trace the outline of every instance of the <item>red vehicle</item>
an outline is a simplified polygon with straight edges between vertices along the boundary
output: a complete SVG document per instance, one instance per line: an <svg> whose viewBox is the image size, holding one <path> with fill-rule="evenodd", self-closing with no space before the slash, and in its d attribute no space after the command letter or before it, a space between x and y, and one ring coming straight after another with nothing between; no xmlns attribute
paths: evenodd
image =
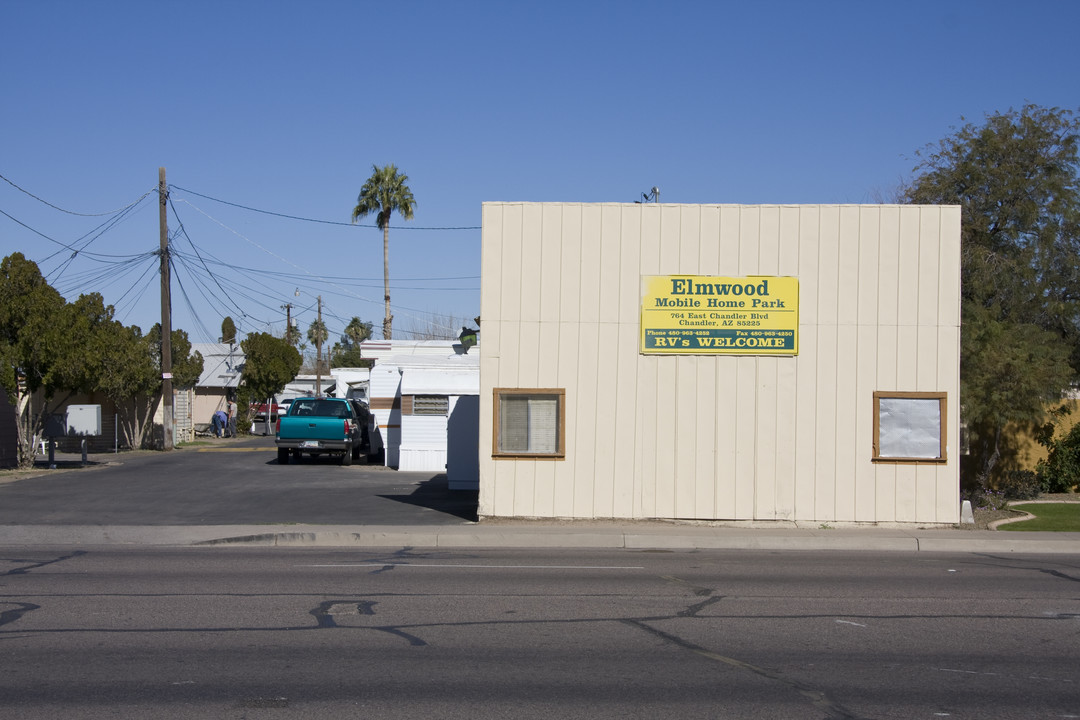
<svg viewBox="0 0 1080 720"><path fill-rule="evenodd" d="M288 399L278 403L269 403L270 414L268 420L267 415L268 403L251 403L249 407L249 416L252 422L252 432L267 435L274 433L273 426L280 416L287 415L292 399Z"/></svg>
<svg viewBox="0 0 1080 720"><path fill-rule="evenodd" d="M265 422L267 403L252 403L249 407L249 416L256 422ZM282 406L277 403L273 403L269 405L270 409L270 421L275 422L281 410ZM287 412L288 405L284 405L285 412Z"/></svg>

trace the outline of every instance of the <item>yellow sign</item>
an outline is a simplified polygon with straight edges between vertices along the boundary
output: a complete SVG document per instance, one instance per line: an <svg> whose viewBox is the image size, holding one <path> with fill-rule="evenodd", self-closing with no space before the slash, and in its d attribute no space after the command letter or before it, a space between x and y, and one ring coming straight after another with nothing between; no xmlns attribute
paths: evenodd
<svg viewBox="0 0 1080 720"><path fill-rule="evenodd" d="M641 353L649 354L798 355L798 278L771 276L725 277L674 275L670 276L642 276Z"/></svg>

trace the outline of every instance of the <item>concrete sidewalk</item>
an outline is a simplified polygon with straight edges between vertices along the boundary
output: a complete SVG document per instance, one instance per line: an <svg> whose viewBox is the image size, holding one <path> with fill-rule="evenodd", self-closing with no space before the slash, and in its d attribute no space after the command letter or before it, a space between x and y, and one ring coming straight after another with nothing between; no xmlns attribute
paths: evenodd
<svg viewBox="0 0 1080 720"><path fill-rule="evenodd" d="M881 526L798 527L793 524L668 521L559 521L492 519L472 523L460 507L462 500L426 482L404 488L399 485L423 477L384 469L360 482L364 467L339 468L315 464L277 469L272 437L217 441L211 446L173 454L148 453L95 456L90 475L47 474L53 480L36 495L8 491L5 496L7 524L0 524L0 546L246 546L376 548L582 548L754 550L781 551L806 550L928 552L1047 553L1080 554L1080 533L1014 532L933 527ZM73 469L81 466L81 456L57 452L57 465ZM250 512L252 507L276 499L288 512ZM169 477L177 460L187 468L182 483ZM177 505L188 499L209 502L178 513ZM339 512L344 497L355 497L358 504L347 512ZM208 467L225 468L220 478L199 469ZM300 494L278 494L292 481ZM364 515L365 506L378 503L379 511ZM64 518L56 519L57 507L64 506ZM311 518L326 518L326 524L312 523ZM304 513L296 506L305 500Z"/></svg>
<svg viewBox="0 0 1080 720"><path fill-rule="evenodd" d="M150 526L20 525L0 526L0 546L106 546L113 545L391 548L408 547L439 548L587 548L591 549L750 550L787 551L810 550L981 553L1080 554L1080 533L1056 533L977 531L946 529L857 528L818 529L702 526L657 522L625 523L549 523L500 521L440 526L223 525L209 526Z"/></svg>

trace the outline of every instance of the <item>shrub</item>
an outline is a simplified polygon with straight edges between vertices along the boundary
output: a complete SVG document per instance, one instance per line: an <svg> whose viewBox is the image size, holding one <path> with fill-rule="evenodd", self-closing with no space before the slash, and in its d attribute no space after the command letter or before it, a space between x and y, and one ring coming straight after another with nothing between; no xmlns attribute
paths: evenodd
<svg viewBox="0 0 1080 720"><path fill-rule="evenodd" d="M1042 492L1069 492L1080 483L1080 423L1077 423L1065 436L1040 439L1041 443L1048 448L1048 459L1039 462L1036 469Z"/></svg>
<svg viewBox="0 0 1080 720"><path fill-rule="evenodd" d="M1011 470L1006 473L998 484L998 488L1008 500L1028 500L1038 498L1042 488L1036 472L1029 470Z"/></svg>
<svg viewBox="0 0 1080 720"><path fill-rule="evenodd" d="M1008 499L1002 491L974 489L961 494L961 499L970 501L973 509L986 509L994 511L1000 510L1007 507Z"/></svg>

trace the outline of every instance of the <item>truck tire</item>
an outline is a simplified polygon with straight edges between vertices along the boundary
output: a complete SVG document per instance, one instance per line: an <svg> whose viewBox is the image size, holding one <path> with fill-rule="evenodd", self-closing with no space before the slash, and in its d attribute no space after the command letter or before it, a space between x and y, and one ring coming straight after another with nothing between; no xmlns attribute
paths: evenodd
<svg viewBox="0 0 1080 720"><path fill-rule="evenodd" d="M352 461L352 454L353 456L351 445L344 450L341 456L340 464L343 466L347 466L351 465Z"/></svg>
<svg viewBox="0 0 1080 720"><path fill-rule="evenodd" d="M288 464L289 460L289 450L286 448L279 448L277 451L277 459L279 465L284 465Z"/></svg>

